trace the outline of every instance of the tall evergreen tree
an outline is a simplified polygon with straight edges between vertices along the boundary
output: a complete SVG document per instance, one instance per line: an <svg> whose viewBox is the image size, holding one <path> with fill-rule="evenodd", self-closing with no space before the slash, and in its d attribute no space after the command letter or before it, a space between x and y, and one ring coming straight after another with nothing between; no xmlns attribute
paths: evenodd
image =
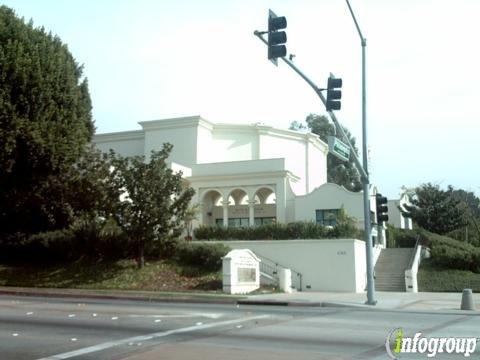
<svg viewBox="0 0 480 360"><path fill-rule="evenodd" d="M81 156L94 131L87 80L82 77L82 67L78 65L66 46L58 37L46 32L43 28L34 28L32 21L27 23L22 19L18 18L12 10L4 6L0 6L0 232L20 232L31 233L65 227L72 217L72 210L68 200L71 189L65 188L65 180L63 176Z"/></svg>
<svg viewBox="0 0 480 360"><path fill-rule="evenodd" d="M351 191L357 192L362 190L361 179L352 157L346 162L339 159L332 154L328 154L327 159L327 181L333 183L344 186L347 189ZM306 125L303 124L296 121L292 122L290 129L295 130L299 130L306 129L319 136L322 141L328 142L328 136L331 136L335 134L335 127L324 115L309 114L305 120ZM355 145L356 140L346 128L344 127L345 132L348 137L350 142L354 147L358 156L358 151Z"/></svg>

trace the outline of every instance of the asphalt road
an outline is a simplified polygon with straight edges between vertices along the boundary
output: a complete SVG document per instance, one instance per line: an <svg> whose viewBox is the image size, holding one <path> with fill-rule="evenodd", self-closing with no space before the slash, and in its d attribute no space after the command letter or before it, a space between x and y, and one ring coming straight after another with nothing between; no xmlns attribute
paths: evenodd
<svg viewBox="0 0 480 360"><path fill-rule="evenodd" d="M151 303L106 300L62 299L0 296L0 359L12 360L35 359L128 359L132 360L169 359L181 360L186 359L276 359L386 359L385 339L391 329L402 328L407 335L420 331L426 336L480 337L480 316L461 314L427 313L371 310L346 308L323 308L197 304ZM441 359L462 359L464 355L452 354L442 354ZM409 356L403 353L401 358L427 359L426 355ZM480 360L480 348L469 357Z"/></svg>

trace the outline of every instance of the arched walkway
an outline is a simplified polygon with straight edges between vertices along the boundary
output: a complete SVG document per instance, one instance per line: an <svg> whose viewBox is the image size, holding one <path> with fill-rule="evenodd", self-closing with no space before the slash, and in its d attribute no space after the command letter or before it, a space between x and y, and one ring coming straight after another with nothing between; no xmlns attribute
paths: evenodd
<svg viewBox="0 0 480 360"><path fill-rule="evenodd" d="M246 188L239 187L233 188L218 188L206 189L201 198L201 222L203 225L218 226L228 226L235 227L260 225L275 222L277 215L276 196L274 188L264 185L255 187L251 186Z"/></svg>
<svg viewBox="0 0 480 360"><path fill-rule="evenodd" d="M276 221L277 214L276 213L276 195L274 189L264 186L256 189L254 196L255 201L254 212L254 225L262 225L271 223Z"/></svg>
<svg viewBox="0 0 480 360"><path fill-rule="evenodd" d="M202 222L204 225L208 225L212 226L216 224L215 220L218 215L218 208L222 206L223 198L222 193L218 190L208 190L203 196L201 205L202 213Z"/></svg>

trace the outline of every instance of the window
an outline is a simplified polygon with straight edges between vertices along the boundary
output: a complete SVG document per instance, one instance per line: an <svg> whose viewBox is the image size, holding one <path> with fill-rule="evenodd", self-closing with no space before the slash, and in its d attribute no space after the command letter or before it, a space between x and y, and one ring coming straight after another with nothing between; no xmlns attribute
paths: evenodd
<svg viewBox="0 0 480 360"><path fill-rule="evenodd" d="M249 226L249 218L229 218L228 221L228 226L231 227L245 227ZM275 222L275 217L256 217L254 221L255 226L270 224ZM215 220L217 226L223 226L223 219L216 219L216 222Z"/></svg>
<svg viewBox="0 0 480 360"><path fill-rule="evenodd" d="M255 224L256 226L270 224L276 221L274 217L258 217L256 218L255 219Z"/></svg>
<svg viewBox="0 0 480 360"><path fill-rule="evenodd" d="M339 209L326 209L322 210L316 210L316 223L321 225L324 226L334 226L337 224L337 220L339 211Z"/></svg>
<svg viewBox="0 0 480 360"><path fill-rule="evenodd" d="M249 226L249 219L247 218L229 218L228 221L228 226L231 227L244 227ZM223 219L216 219L216 225L218 226L222 226L223 224Z"/></svg>

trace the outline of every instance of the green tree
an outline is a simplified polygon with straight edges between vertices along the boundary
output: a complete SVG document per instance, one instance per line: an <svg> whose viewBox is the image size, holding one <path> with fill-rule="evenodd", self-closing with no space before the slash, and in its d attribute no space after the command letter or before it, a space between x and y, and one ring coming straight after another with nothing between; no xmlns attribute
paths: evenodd
<svg viewBox="0 0 480 360"><path fill-rule="evenodd" d="M404 205L402 211L405 216L410 217L419 226L429 231L443 235L459 229L468 224L468 217L465 206L453 195L453 187L449 186L446 191L442 190L438 185L434 185L430 183L425 183L414 189L414 193L409 196L411 205Z"/></svg>
<svg viewBox="0 0 480 360"><path fill-rule="evenodd" d="M460 206L463 207L466 214L468 224L462 229L449 234L452 237L459 240L465 240L474 244L480 247L480 199L472 192L466 191L462 189L456 189L451 192L453 197L460 202Z"/></svg>
<svg viewBox="0 0 480 360"><path fill-rule="evenodd" d="M362 189L361 179L352 157L346 162L339 159L332 154L328 154L327 159L327 181L333 183L344 186L348 190L356 192L361 191ZM324 115L309 114L305 120L306 125L295 121L290 124L290 129L295 130L308 130L313 133L318 135L323 142L328 142L328 136L331 136L335 134L335 127ZM358 155L358 150L355 145L356 140L344 126L344 130L350 142L355 149L356 154Z"/></svg>
<svg viewBox="0 0 480 360"><path fill-rule="evenodd" d="M26 24L23 19L18 18L12 10L4 6L0 6L0 232L9 233L17 232L32 233L48 230L63 228L71 222L73 213L72 206L68 202L72 190L65 187L65 174L70 172L73 165L83 155L86 145L95 131L91 115L91 103L86 79L82 78L82 67L78 65L65 44L57 37L45 32L44 28L34 28L32 22Z"/></svg>
<svg viewBox="0 0 480 360"><path fill-rule="evenodd" d="M165 143L161 151L152 151L148 163L143 156L129 157L124 157L110 153L112 169L111 175L112 181L116 188L125 190L117 214L117 220L124 232L128 237L136 252L137 263L141 269L144 265L145 249L161 248L162 244L172 237L178 237L183 229L183 221L191 199L194 194L194 190L186 185L182 179L182 174L173 172L167 165L167 161L172 149L172 144Z"/></svg>

